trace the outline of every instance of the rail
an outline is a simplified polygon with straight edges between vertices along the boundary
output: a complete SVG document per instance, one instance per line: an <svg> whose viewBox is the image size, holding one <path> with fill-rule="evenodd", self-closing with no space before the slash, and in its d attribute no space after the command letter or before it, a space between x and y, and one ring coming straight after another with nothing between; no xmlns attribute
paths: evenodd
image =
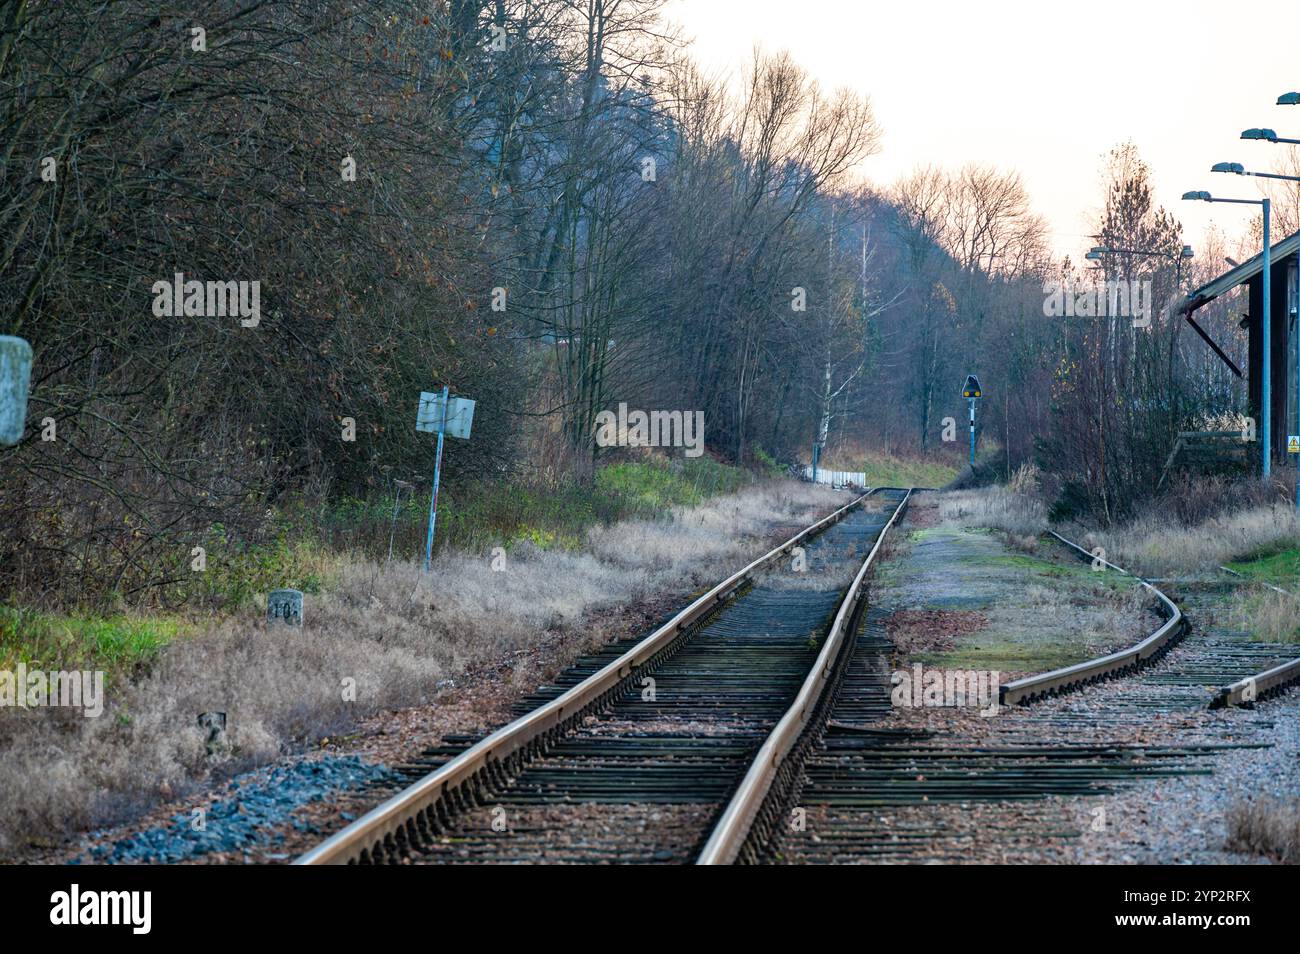
<svg viewBox="0 0 1300 954"><path fill-rule="evenodd" d="M374 860L377 856L400 850L404 843L414 843L435 814L449 805L473 803L476 788L513 770L518 764L541 751L581 715L619 691L634 672L674 644L694 624L707 617L759 570L808 538L839 521L871 495L871 490L805 529L723 580L617 659L551 701L500 728L424 778L384 802L294 861L295 865L342 864Z"/></svg>
<svg viewBox="0 0 1300 954"><path fill-rule="evenodd" d="M722 813L697 861L701 865L729 864L737 860L753 823L786 759L804 732L833 676L844 645L849 636L849 621L854 617L864 580L871 569L889 531L905 510L913 492L909 489L880 533L846 593L818 657L791 706L763 743L732 798Z"/></svg>
<svg viewBox="0 0 1300 954"><path fill-rule="evenodd" d="M1024 704L1117 676L1134 672L1168 650L1187 631L1187 623L1179 607L1154 585L1139 577L1133 576L1139 583L1158 599L1166 616L1166 622L1143 640L1128 648L1077 664L1002 684L999 693L999 705ZM1097 556L1055 532L1048 532L1060 542L1078 552L1083 559L1098 562L1115 571L1132 576L1128 571Z"/></svg>

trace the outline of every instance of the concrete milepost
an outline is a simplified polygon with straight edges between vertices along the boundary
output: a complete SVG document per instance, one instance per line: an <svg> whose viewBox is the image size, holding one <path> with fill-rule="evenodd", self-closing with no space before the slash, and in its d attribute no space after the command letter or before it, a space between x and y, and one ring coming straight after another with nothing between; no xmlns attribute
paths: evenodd
<svg viewBox="0 0 1300 954"><path fill-rule="evenodd" d="M31 347L24 339L0 334L0 446L9 446L19 443L24 432L33 354Z"/></svg>
<svg viewBox="0 0 1300 954"><path fill-rule="evenodd" d="M417 432L432 432L437 434L437 447L424 566L425 573L429 571L435 534L437 502L440 482L440 472L445 434L467 440L471 431L475 402L467 398L450 396L448 387L444 386L440 392L421 392L416 425Z"/></svg>
<svg viewBox="0 0 1300 954"><path fill-rule="evenodd" d="M267 600L267 618L268 624L282 622L288 625L301 626L303 621L303 605L304 597L302 592L294 589L280 589L269 592Z"/></svg>

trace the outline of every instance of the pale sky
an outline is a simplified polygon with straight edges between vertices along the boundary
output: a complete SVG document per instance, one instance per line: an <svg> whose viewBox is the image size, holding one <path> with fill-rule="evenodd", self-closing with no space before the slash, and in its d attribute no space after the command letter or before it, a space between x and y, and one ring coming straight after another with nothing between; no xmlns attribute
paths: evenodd
<svg viewBox="0 0 1300 954"><path fill-rule="evenodd" d="M771 50L785 49L827 87L848 86L870 97L883 131L883 150L860 167L865 179L884 186L922 162L955 167L973 159L1020 171L1035 207L1048 220L1056 253L1077 255L1092 244L1086 236L1102 202L1100 173L1103 157L1115 144L1131 139L1152 170L1158 200L1183 223L1186 240L1195 247L1211 221L1233 239L1246 230L1251 207L1180 201L1183 191L1202 190L1226 197L1259 198L1258 180L1208 172L1214 161L1235 161L1264 172L1281 160L1283 145L1239 140L1241 130L1259 125L1300 140L1300 106L1275 106L1277 95L1300 88L1300 1L1096 0L1065 5L1021 0L886 2L874 0L670 0L667 15L684 29L695 59L711 72L739 75L756 42ZM1260 53L1259 40L1268 40L1271 56Z"/></svg>

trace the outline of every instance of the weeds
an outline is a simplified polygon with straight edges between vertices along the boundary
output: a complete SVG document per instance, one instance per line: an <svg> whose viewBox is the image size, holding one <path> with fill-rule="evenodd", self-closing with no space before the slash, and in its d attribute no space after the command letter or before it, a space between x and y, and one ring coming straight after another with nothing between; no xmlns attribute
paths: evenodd
<svg viewBox="0 0 1300 954"><path fill-rule="evenodd" d="M1047 529L1046 508L1038 498L1002 487L975 490L953 491L942 496L939 501L940 518L945 522L970 527L986 527L1002 530L1015 537L1035 539Z"/></svg>
<svg viewBox="0 0 1300 954"><path fill-rule="evenodd" d="M1227 831L1227 846L1230 850L1265 856L1287 864L1300 863L1300 799L1285 800L1268 798L1260 798L1249 802L1240 802L1230 807L1226 815Z"/></svg>
<svg viewBox="0 0 1300 954"><path fill-rule="evenodd" d="M77 631L78 638L145 663L109 687L106 714L92 720L57 709L0 710L0 748L6 752L6 771L0 778L0 844L12 847L20 836L117 822L223 774L244 770L353 727L360 719L382 710L456 699L451 683L476 666L491 665L518 691L530 691L540 680L538 666L555 670L617 634L624 609L657 601L680 601L704 584L718 580L747 561L774 527L807 522L843 503L844 497L825 488L784 481L758 485L693 508L669 508L656 520L632 520L588 526L579 547L541 546L517 536L503 564L488 554L446 547L427 575L415 561L384 561L339 553L323 571L321 591L307 602L303 627L266 627L252 607L167 644L180 630L158 630L158 645L114 641L93 625ZM207 711L227 712L230 760L219 767L208 762L196 716ZM31 634L14 626L11 612L5 632ZM342 690L355 684L355 702Z"/></svg>
<svg viewBox="0 0 1300 954"><path fill-rule="evenodd" d="M1219 566L1238 560L1249 563L1259 555L1277 554L1300 545L1300 525L1293 506L1274 505L1224 513L1188 526L1161 514L1142 518L1122 528L1096 533L1095 537L1108 553L1107 558L1137 572L1154 575L1186 575L1216 571Z"/></svg>
<svg viewBox="0 0 1300 954"><path fill-rule="evenodd" d="M1234 625L1249 631L1256 640L1272 643L1291 643L1300 642L1300 598L1288 594L1266 591L1240 599L1234 603L1230 617Z"/></svg>
<svg viewBox="0 0 1300 954"><path fill-rule="evenodd" d="M103 670L110 674L123 673L153 661L165 647L186 628L179 619L118 616L103 618L64 616L31 610L0 606L0 669L11 669L19 663L51 671L76 669Z"/></svg>

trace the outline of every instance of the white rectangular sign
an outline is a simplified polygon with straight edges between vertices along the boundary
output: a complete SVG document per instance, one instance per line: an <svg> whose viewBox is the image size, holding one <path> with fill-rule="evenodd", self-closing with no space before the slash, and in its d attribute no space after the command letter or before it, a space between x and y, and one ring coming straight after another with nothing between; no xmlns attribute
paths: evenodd
<svg viewBox="0 0 1300 954"><path fill-rule="evenodd" d="M475 401L467 398L453 396L449 399L446 414L446 435L468 440L471 431ZM442 422L443 408L441 392L421 392L420 401L417 417L416 431L437 433Z"/></svg>

